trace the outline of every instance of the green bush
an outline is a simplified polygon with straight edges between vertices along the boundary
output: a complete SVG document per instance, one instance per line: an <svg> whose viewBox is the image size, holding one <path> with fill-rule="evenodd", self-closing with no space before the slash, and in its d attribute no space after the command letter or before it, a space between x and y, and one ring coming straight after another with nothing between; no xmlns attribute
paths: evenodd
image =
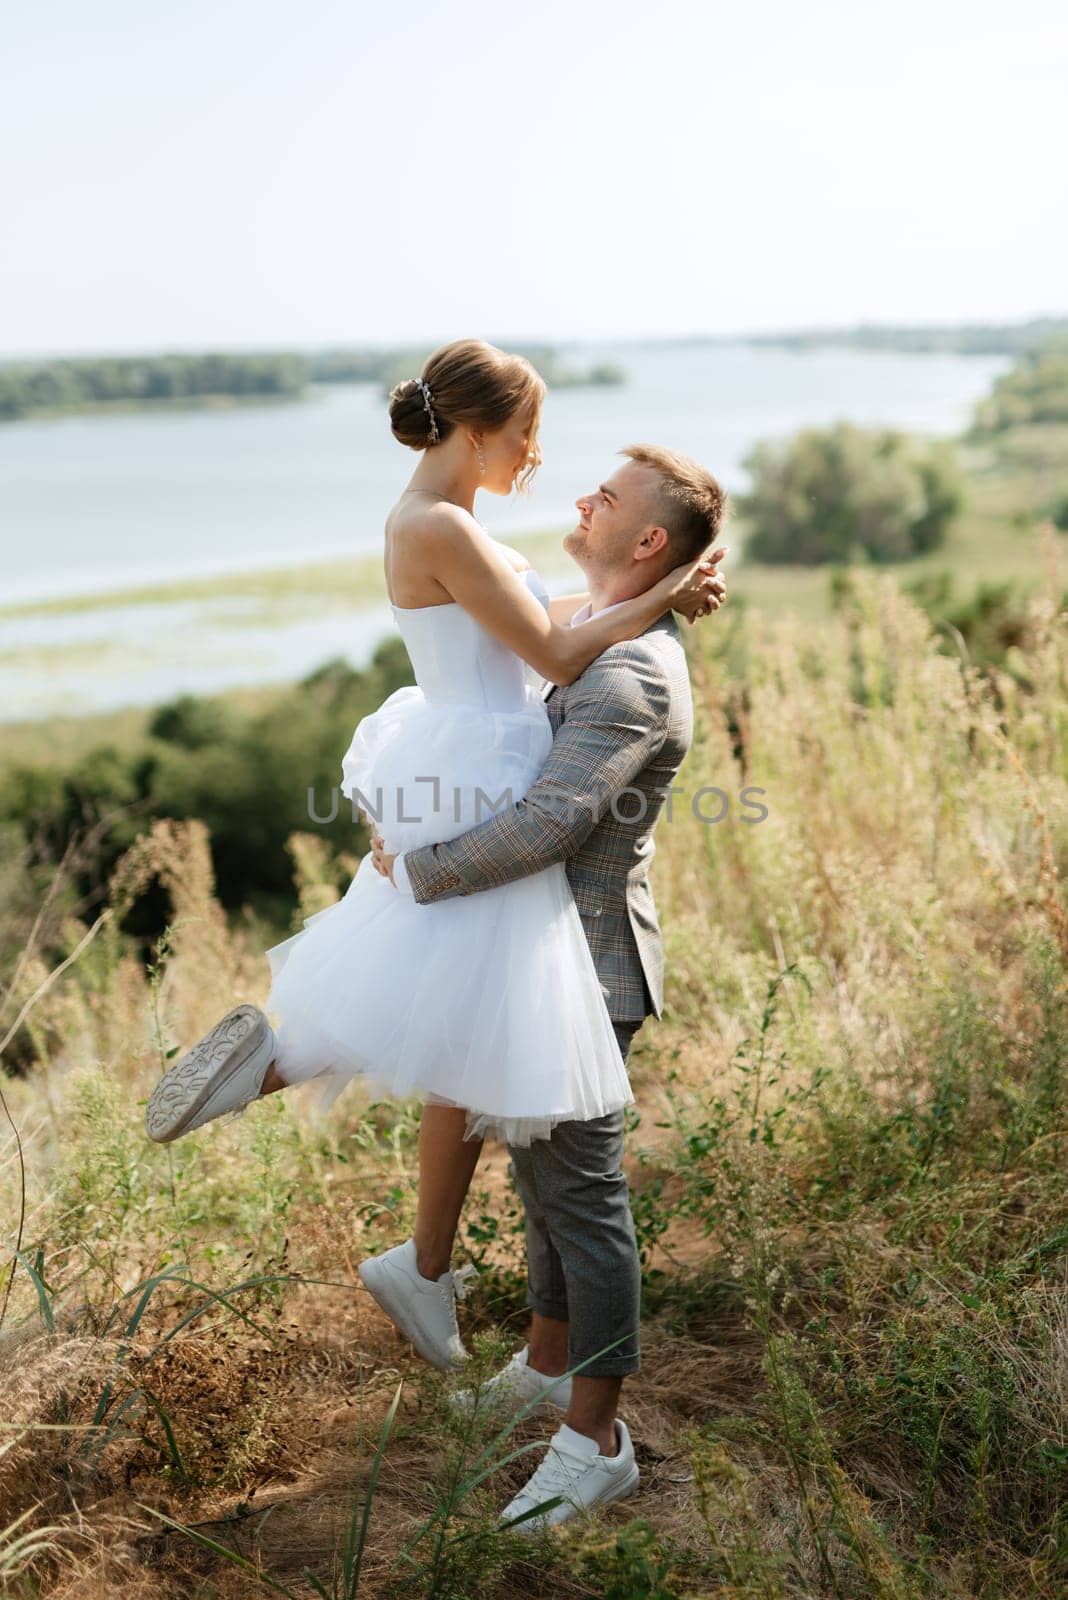
<svg viewBox="0 0 1068 1600"><path fill-rule="evenodd" d="M1049 508L1049 518L1060 532L1068 532L1068 492L1061 494Z"/></svg>
<svg viewBox="0 0 1068 1600"><path fill-rule="evenodd" d="M1015 652L1032 650L1036 642L1036 619L1033 600L1024 586L1011 581L999 582L980 580L966 596L957 595L952 573L944 569L923 575L904 587L905 593L925 610L935 624L940 648L949 654L963 654L968 662L983 669L1012 667ZM831 589L832 605L837 612L854 604L853 573L839 571L833 575ZM1061 602L1068 605L1068 593Z"/></svg>
<svg viewBox="0 0 1068 1600"><path fill-rule="evenodd" d="M960 507L961 489L954 456L947 445L925 444L892 430L864 430L843 422L828 429L806 429L785 442L762 441L743 463L751 475L752 490L739 498L740 509L753 526L746 553L756 561L810 565L864 558L882 562L905 560L937 546Z"/></svg>
<svg viewBox="0 0 1068 1600"><path fill-rule="evenodd" d="M220 901L229 911L252 904L274 921L287 921L292 901L292 864L285 842L294 832L319 832L333 850L366 851L366 829L340 794L333 820L318 822L310 815L309 791L314 791L316 816L329 817L332 791L339 789L342 758L356 725L395 689L413 680L408 656L399 638L382 643L367 668L358 671L341 658L326 663L283 695L268 713L245 715L224 700L183 695L155 710L143 740L130 749L96 746L70 768L13 767L0 784L0 821L16 825L35 859L58 859L74 837L109 819L75 875L76 889L92 903L133 838L150 829L154 818L202 818L211 830L213 866ZM158 935L169 913L165 897L154 889L127 918L125 931L149 941Z"/></svg>
<svg viewBox="0 0 1068 1600"><path fill-rule="evenodd" d="M1068 341L1059 337L1023 355L1013 368L997 380L990 395L981 402L976 412L975 431L980 434L998 432L1023 424L1068 423Z"/></svg>
<svg viewBox="0 0 1068 1600"><path fill-rule="evenodd" d="M221 742L236 728L235 720L225 703L184 693L173 701L160 706L153 715L147 730L150 737L190 750Z"/></svg>

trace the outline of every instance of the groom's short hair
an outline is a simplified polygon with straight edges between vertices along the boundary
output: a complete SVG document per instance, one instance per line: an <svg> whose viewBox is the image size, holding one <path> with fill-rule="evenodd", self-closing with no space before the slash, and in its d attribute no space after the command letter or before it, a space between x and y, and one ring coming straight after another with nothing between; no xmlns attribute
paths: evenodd
<svg viewBox="0 0 1068 1600"><path fill-rule="evenodd" d="M624 456L653 470L660 481L654 492L655 518L668 531L670 554L673 565L680 565L694 560L718 538L726 504L726 494L715 477L690 457L662 447L638 443L619 452Z"/></svg>

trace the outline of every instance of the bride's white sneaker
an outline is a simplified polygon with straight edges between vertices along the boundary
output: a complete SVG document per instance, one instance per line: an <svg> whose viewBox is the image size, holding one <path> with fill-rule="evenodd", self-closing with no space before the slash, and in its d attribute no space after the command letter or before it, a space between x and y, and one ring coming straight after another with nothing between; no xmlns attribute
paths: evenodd
<svg viewBox="0 0 1068 1600"><path fill-rule="evenodd" d="M511 1359L503 1369L479 1387L461 1390L447 1396L447 1404L457 1412L464 1413L494 1409L517 1412L530 1401L538 1400L530 1409L530 1416L551 1413L557 1409L566 1410L570 1406L572 1381L570 1375L554 1378L529 1367L529 1345L524 1345Z"/></svg>
<svg viewBox="0 0 1068 1600"><path fill-rule="evenodd" d="M146 1104L145 1125L149 1137L158 1142L169 1142L228 1112L238 1112L259 1095L260 1088L277 1051L276 1037L264 1013L254 1006L246 1004L235 1007L165 1073Z"/></svg>
<svg viewBox="0 0 1068 1600"><path fill-rule="evenodd" d="M426 1279L417 1270L415 1240L411 1238L402 1244L360 1263L358 1269L361 1280L377 1303L428 1364L443 1370L453 1370L469 1358L460 1338L456 1315L456 1299L466 1297L466 1279L478 1275L472 1263L456 1270L448 1270L435 1280Z"/></svg>
<svg viewBox="0 0 1068 1600"><path fill-rule="evenodd" d="M563 1496L559 1504L539 1515L533 1515L515 1529L517 1533L531 1532L566 1521L580 1512L624 1498L635 1490L639 1481L639 1473L629 1432L624 1422L617 1417L616 1426L619 1449L615 1456L601 1455L596 1441L562 1423L550 1441L546 1455L525 1485L501 1513L498 1526L502 1526L551 1499Z"/></svg>

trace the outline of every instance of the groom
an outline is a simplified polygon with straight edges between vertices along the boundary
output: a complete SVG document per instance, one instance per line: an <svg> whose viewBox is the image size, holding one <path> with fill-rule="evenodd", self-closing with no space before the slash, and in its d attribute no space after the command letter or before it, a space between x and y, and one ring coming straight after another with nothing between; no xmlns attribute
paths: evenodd
<svg viewBox="0 0 1068 1600"><path fill-rule="evenodd" d="M648 871L654 849L651 833L692 739L692 703L685 655L676 618L669 612L633 641L610 646L573 684L550 690L546 702L555 737L549 760L522 800L452 840L390 856L377 836L372 841L376 868L421 903L489 889L564 861L624 1061L645 1016L663 1012L663 952ZM557 1123L549 1138L510 1148L511 1168L525 1211L531 1329L528 1343L489 1385L518 1406L537 1398L539 1409L561 1406L566 1413L539 1468L502 1514L509 1521L557 1494L566 1497L543 1520L560 1523L578 1509L619 1499L637 1487L638 1473L628 1429L616 1414L623 1378L639 1369L640 1268L626 1177L622 1170L624 1114L621 1108L598 1119ZM620 452L627 460L596 491L576 501L580 520L563 544L587 577L590 601L570 619L574 626L648 589L675 566L697 559L719 536L725 497L716 479L695 461L666 449L641 444ZM709 605L715 610L726 592L721 577ZM581 1374L554 1384L561 1374L585 1361ZM463 1408L475 1402L469 1391L453 1398Z"/></svg>

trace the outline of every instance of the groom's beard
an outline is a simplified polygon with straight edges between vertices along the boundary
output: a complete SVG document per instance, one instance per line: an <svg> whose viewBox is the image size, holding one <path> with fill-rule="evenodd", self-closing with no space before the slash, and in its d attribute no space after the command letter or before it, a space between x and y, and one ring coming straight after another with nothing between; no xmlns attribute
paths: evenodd
<svg viewBox="0 0 1068 1600"><path fill-rule="evenodd" d="M562 542L564 551L585 571L585 566L583 558L585 549L585 534L577 527L565 535Z"/></svg>
<svg viewBox="0 0 1068 1600"><path fill-rule="evenodd" d="M616 570L610 560L591 555L588 546L588 532L577 527L564 537L563 544L564 551L578 564L586 579L588 587L602 587L616 575Z"/></svg>

